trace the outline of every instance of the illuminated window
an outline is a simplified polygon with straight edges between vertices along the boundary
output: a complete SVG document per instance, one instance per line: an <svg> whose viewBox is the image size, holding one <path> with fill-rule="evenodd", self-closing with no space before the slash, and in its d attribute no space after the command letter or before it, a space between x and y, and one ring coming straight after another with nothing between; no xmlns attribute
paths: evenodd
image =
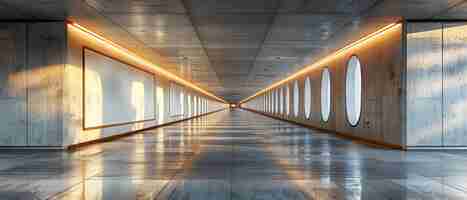
<svg viewBox="0 0 467 200"><path fill-rule="evenodd" d="M271 96L272 98L272 93L270 92L267 93L268 107L268 111L266 112L270 113L272 110L272 100Z"/></svg>
<svg viewBox="0 0 467 200"><path fill-rule="evenodd" d="M203 105L203 98L201 97L199 97L198 100L199 114L203 114L204 111L203 108L204 110Z"/></svg>
<svg viewBox="0 0 467 200"><path fill-rule="evenodd" d="M191 116L192 114L192 108L191 95L189 94L187 94L187 110L186 114L187 116Z"/></svg>
<svg viewBox="0 0 467 200"><path fill-rule="evenodd" d="M165 110L164 108L166 107L164 101L164 88L157 86L156 91L156 98L157 106L158 116L157 114L158 119L158 123L160 124L164 123L165 119Z"/></svg>
<svg viewBox="0 0 467 200"><path fill-rule="evenodd" d="M286 92L285 99L286 97L285 101L286 115L290 115L290 89L288 83L286 86Z"/></svg>
<svg viewBox="0 0 467 200"><path fill-rule="evenodd" d="M304 91L304 109L306 118L309 119L311 118L311 82L309 77L308 76L305 80Z"/></svg>
<svg viewBox="0 0 467 200"><path fill-rule="evenodd" d="M274 102L273 99L274 101L273 95L274 95L272 90L270 93L271 108L270 113L273 113L274 111Z"/></svg>
<svg viewBox="0 0 467 200"><path fill-rule="evenodd" d="M361 72L361 67L359 59L355 56L352 56L348 62L346 76L346 110L348 122L353 126L357 125L359 121L361 113L361 97L362 93Z"/></svg>
<svg viewBox="0 0 467 200"><path fill-rule="evenodd" d="M273 90L273 113L276 113L277 103L276 98L276 94L277 96L276 90Z"/></svg>
<svg viewBox="0 0 467 200"><path fill-rule="evenodd" d="M279 100L278 102L279 98L279 90L275 89L274 90L274 95L275 93L274 98L274 108L275 106L274 111L275 115L278 111L279 113Z"/></svg>
<svg viewBox="0 0 467 200"><path fill-rule="evenodd" d="M284 96L283 87L282 87L280 88L279 89L279 100L280 106L279 104L280 109L279 113L282 114L284 113Z"/></svg>
<svg viewBox="0 0 467 200"><path fill-rule="evenodd" d="M269 94L270 102L270 109L269 113L272 113L273 111L273 95L272 90Z"/></svg>
<svg viewBox="0 0 467 200"><path fill-rule="evenodd" d="M322 73L321 86L321 116L323 121L326 122L330 119L329 118L331 110L331 80L330 73L328 68L325 68Z"/></svg>
<svg viewBox="0 0 467 200"><path fill-rule="evenodd" d="M269 93L266 93L265 96L266 104L265 108L266 106L266 112L269 112L270 101L269 98Z"/></svg>
<svg viewBox="0 0 467 200"><path fill-rule="evenodd" d="M297 117L299 113L299 102L300 104L299 99L299 88L298 81L296 80L294 81L293 96L293 100L294 112L294 116Z"/></svg>
<svg viewBox="0 0 467 200"><path fill-rule="evenodd" d="M205 99L203 98L202 99L201 104L202 110L203 115L206 111L205 103Z"/></svg>
<svg viewBox="0 0 467 200"><path fill-rule="evenodd" d="M181 115L185 115L185 95L183 89L183 87L180 93L180 113Z"/></svg>
<svg viewBox="0 0 467 200"><path fill-rule="evenodd" d="M182 111L183 107L183 88L179 85L175 83L172 82L170 85L170 89L169 98L170 98L169 107L170 115L173 116L177 116L182 114L183 110Z"/></svg>
<svg viewBox="0 0 467 200"><path fill-rule="evenodd" d="M200 98L200 114L202 114L205 112L204 108L205 110L204 105L204 98Z"/></svg>
<svg viewBox="0 0 467 200"><path fill-rule="evenodd" d="M275 90L275 113L277 114L279 111L279 92L277 88Z"/></svg>
<svg viewBox="0 0 467 200"><path fill-rule="evenodd" d="M200 113L204 114L206 111L205 104L205 100L206 99L202 98L200 103L202 104L200 105L202 109L202 112Z"/></svg>
<svg viewBox="0 0 467 200"><path fill-rule="evenodd" d="M198 113L197 100L198 102L197 97L198 96L193 96L193 116L196 116Z"/></svg>

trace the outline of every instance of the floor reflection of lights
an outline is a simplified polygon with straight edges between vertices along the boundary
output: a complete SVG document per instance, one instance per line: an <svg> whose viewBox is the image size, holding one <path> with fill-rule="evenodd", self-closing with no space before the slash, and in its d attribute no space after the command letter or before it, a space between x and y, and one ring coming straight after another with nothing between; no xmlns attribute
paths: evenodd
<svg viewBox="0 0 467 200"><path fill-rule="evenodd" d="M231 112L225 111L194 120L187 121L118 140L89 147L73 153L51 152L0 152L0 197L8 199L22 198L27 199L153 199L200 199L204 200L241 199L466 199L467 185L467 154L463 152L406 152L378 149L357 144L347 140L262 116L245 111L236 110Z"/></svg>

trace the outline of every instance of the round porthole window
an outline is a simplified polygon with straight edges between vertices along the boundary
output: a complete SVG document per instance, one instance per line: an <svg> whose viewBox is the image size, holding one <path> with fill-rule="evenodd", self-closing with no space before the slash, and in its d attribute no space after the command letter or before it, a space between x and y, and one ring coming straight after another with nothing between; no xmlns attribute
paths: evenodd
<svg viewBox="0 0 467 200"><path fill-rule="evenodd" d="M346 109L347 119L349 123L353 126L357 125L360 119L361 111L361 98L362 94L361 67L358 57L352 56L348 62L347 66L346 79Z"/></svg>
<svg viewBox="0 0 467 200"><path fill-rule="evenodd" d="M286 90L285 101L286 115L289 116L290 114L290 90L289 85L286 85L285 92Z"/></svg>
<svg viewBox="0 0 467 200"><path fill-rule="evenodd" d="M277 94L276 90L273 90L272 93L273 94L272 99L273 105L273 109L272 113L275 114L277 109L277 103L276 98Z"/></svg>
<svg viewBox="0 0 467 200"><path fill-rule="evenodd" d="M281 86L279 89L279 102L280 106L279 104L280 109L279 113L282 114L284 113L284 102L283 89Z"/></svg>
<svg viewBox="0 0 467 200"><path fill-rule="evenodd" d="M299 92L299 88L298 81L296 80L294 81L293 98L294 114L295 117L298 117L299 111L299 94L300 96Z"/></svg>
<svg viewBox="0 0 467 200"><path fill-rule="evenodd" d="M275 113L278 114L279 112L279 105L280 107L279 100L279 90L277 87L275 90L275 95L276 93L275 98L275 107L276 105Z"/></svg>
<svg viewBox="0 0 467 200"><path fill-rule="evenodd" d="M331 81L330 72L328 68L325 68L322 73L321 82L321 117L324 122L328 122L330 114L331 110Z"/></svg>
<svg viewBox="0 0 467 200"><path fill-rule="evenodd" d="M309 77L308 76L305 80L304 93L304 109L306 118L309 119L311 118L311 82Z"/></svg>
<svg viewBox="0 0 467 200"><path fill-rule="evenodd" d="M273 111L272 109L273 109L274 102L271 100L273 100L272 95L273 94L272 91L269 93L269 113L271 113L272 115Z"/></svg>

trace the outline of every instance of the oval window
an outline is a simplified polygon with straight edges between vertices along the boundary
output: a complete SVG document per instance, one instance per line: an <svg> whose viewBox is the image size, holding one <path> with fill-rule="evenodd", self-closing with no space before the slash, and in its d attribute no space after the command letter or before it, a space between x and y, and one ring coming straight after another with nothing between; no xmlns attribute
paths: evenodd
<svg viewBox="0 0 467 200"><path fill-rule="evenodd" d="M278 98L278 93L277 89L274 89L274 95L275 93L274 98L274 103L275 101L274 108L275 106L274 111L275 115L278 111L278 100L277 102Z"/></svg>
<svg viewBox="0 0 467 200"><path fill-rule="evenodd" d="M286 85L286 90L285 101L286 115L290 115L290 90L289 85Z"/></svg>
<svg viewBox="0 0 467 200"><path fill-rule="evenodd" d="M188 108L187 115L191 117L192 115L192 104L191 95L188 95L187 100L188 104Z"/></svg>
<svg viewBox="0 0 467 200"><path fill-rule="evenodd" d="M294 82L293 98L294 112L294 116L297 117L298 117L299 111L299 89L298 82L296 79Z"/></svg>
<svg viewBox="0 0 467 200"><path fill-rule="evenodd" d="M270 110L270 97L269 99L270 95L268 92L266 95L266 103L267 101L266 108L266 112L268 112L269 114Z"/></svg>
<svg viewBox="0 0 467 200"><path fill-rule="evenodd" d="M329 118L331 110L331 80L330 73L328 68L325 68L322 73L321 86L321 116L323 121L326 122L330 119Z"/></svg>
<svg viewBox="0 0 467 200"><path fill-rule="evenodd" d="M311 82L309 77L307 77L305 81L304 92L304 109L306 118L309 119L311 118Z"/></svg>
<svg viewBox="0 0 467 200"><path fill-rule="evenodd" d="M273 94L271 90L269 93L269 105L270 103L269 108L269 113L272 113L273 111L273 103L272 98L273 100L272 96Z"/></svg>
<svg viewBox="0 0 467 200"><path fill-rule="evenodd" d="M274 93L273 89L270 93L270 105L271 103L270 108L270 113L274 113Z"/></svg>
<svg viewBox="0 0 467 200"><path fill-rule="evenodd" d="M284 113L284 100L283 91L283 87L279 88L279 97L280 109L279 113L282 114Z"/></svg>
<svg viewBox="0 0 467 200"><path fill-rule="evenodd" d="M198 111L197 104L197 96L193 96L193 116L196 116Z"/></svg>
<svg viewBox="0 0 467 200"><path fill-rule="evenodd" d="M277 112L276 111L276 92L274 89L272 92L273 96L272 94L272 99L273 104L272 107L273 105L272 112L273 113Z"/></svg>
<svg viewBox="0 0 467 200"><path fill-rule="evenodd" d="M346 107L347 119L349 123L353 126L357 125L360 119L361 111L361 100L362 92L361 71L361 67L359 59L355 56L352 56L348 62L346 76Z"/></svg>

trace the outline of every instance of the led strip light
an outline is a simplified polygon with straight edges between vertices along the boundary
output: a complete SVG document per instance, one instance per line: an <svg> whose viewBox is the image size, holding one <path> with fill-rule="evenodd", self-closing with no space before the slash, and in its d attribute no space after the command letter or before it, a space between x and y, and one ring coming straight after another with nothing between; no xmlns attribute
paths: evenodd
<svg viewBox="0 0 467 200"><path fill-rule="evenodd" d="M153 69L159 73L181 84L189 87L219 101L227 104L228 102L220 98L185 80L173 74L154 64L140 57L136 54L125 48L113 42L98 34L93 32L86 28L76 23L72 22L68 22L68 28L72 29L90 37L101 43L105 45L109 45L113 49L127 56L134 61L139 64L146 67Z"/></svg>
<svg viewBox="0 0 467 200"><path fill-rule="evenodd" d="M337 57L346 52L367 42L383 34L396 28L398 28L403 24L399 23L392 23L354 42L340 49L333 53L314 63L308 66L286 78L280 81L273 84L268 87L241 101L240 100L240 104L244 103L270 90L285 83L298 77L301 75L311 71L312 70L319 67L323 67L323 63L324 64L335 57Z"/></svg>

